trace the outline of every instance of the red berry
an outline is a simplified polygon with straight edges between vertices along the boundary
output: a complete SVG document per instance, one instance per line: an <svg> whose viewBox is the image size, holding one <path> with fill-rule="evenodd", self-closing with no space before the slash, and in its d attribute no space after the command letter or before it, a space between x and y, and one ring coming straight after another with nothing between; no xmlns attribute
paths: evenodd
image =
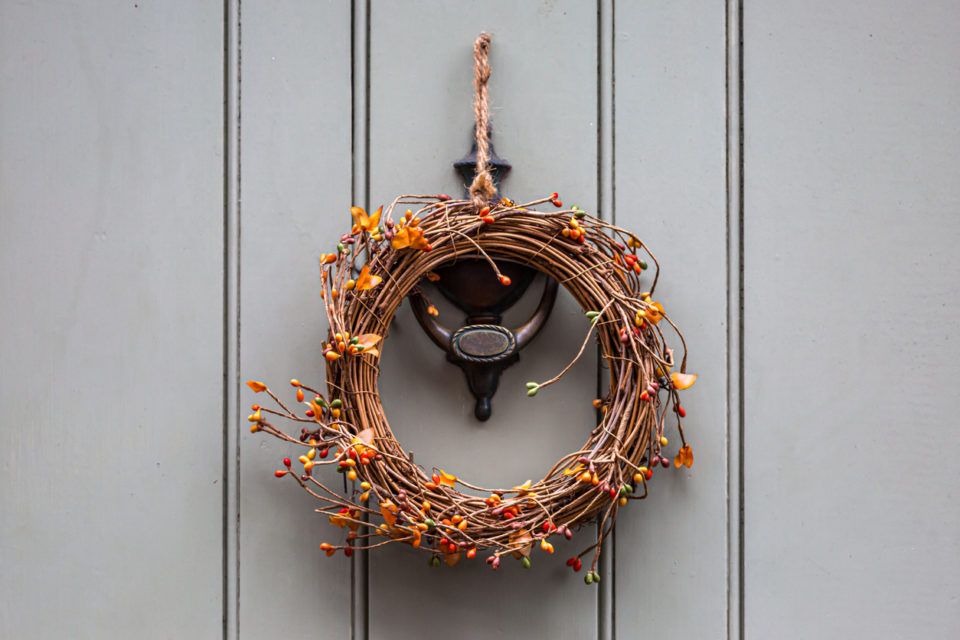
<svg viewBox="0 0 960 640"><path fill-rule="evenodd" d="M670 463L668 459L667 458L663 458L662 460L661 458L661 465L666 468L669 467Z"/></svg>
<svg viewBox="0 0 960 640"><path fill-rule="evenodd" d="M686 416L686 412L682 406L678 405L676 405L676 411L680 417L684 417Z"/></svg>
<svg viewBox="0 0 960 640"><path fill-rule="evenodd" d="M573 566L573 568L575 572L579 572L581 570L582 566L582 562L580 558L576 558L576 560Z"/></svg>
<svg viewBox="0 0 960 640"><path fill-rule="evenodd" d="M305 411L306 418L307 417L314 417L314 411L311 409L309 409Z"/></svg>
<svg viewBox="0 0 960 640"><path fill-rule="evenodd" d="M328 454L329 449L327 448L322 448L318 453L319 457L322 458L326 458Z"/></svg>
<svg viewBox="0 0 960 640"><path fill-rule="evenodd" d="M512 282L510 278L508 276L502 275L501 275L499 279L500 283L504 286L510 286Z"/></svg>
<svg viewBox="0 0 960 640"><path fill-rule="evenodd" d="M351 557L353 554L353 550L351 547L347 547L344 549L344 553L347 557Z"/></svg>
<svg viewBox="0 0 960 640"><path fill-rule="evenodd" d="M276 470L275 473L275 477L279 478L284 476L290 472L286 470Z"/></svg>
<svg viewBox="0 0 960 640"><path fill-rule="evenodd" d="M283 460L283 464L289 469L291 466L291 462L290 458L284 458Z"/></svg>
<svg viewBox="0 0 960 640"><path fill-rule="evenodd" d="M552 194L551 192L550 199L553 200L559 198L559 196L557 192L553 192Z"/></svg>

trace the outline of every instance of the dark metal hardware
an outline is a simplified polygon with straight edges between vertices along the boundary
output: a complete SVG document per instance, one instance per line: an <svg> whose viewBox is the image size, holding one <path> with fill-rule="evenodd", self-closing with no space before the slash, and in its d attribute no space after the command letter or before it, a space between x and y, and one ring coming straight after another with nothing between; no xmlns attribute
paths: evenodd
<svg viewBox="0 0 960 640"><path fill-rule="evenodd" d="M519 351L531 341L544 325L551 311L557 295L558 283L547 276L539 304L533 316L513 331L501 325L503 313L520 299L536 277L537 271L525 265L505 259L496 259L498 269L511 280L510 286L503 286L493 275L489 264L482 258L465 258L452 265L434 270L440 278L436 285L442 295L467 314L465 325L455 331L443 326L427 313L428 305L421 295L411 295L413 314L435 344L446 351L448 360L463 369L469 387L476 399L474 415L483 422L491 416L491 399L497 389L502 371L519 360ZM468 184L472 181L476 165L476 142L470 154L453 165ZM495 155L491 144L491 159L489 167L495 186L499 189L500 180L512 166Z"/></svg>
<svg viewBox="0 0 960 640"><path fill-rule="evenodd" d="M490 141L490 151L488 163L488 168L495 187L499 191L499 186L502 179L510 170L513 167L508 162L502 159L495 153L492 141L492 127L488 126L487 131L488 138ZM455 162L453 166L462 177L465 185L469 186L472 182L476 172L477 150L477 143L474 139L470 153L460 160Z"/></svg>

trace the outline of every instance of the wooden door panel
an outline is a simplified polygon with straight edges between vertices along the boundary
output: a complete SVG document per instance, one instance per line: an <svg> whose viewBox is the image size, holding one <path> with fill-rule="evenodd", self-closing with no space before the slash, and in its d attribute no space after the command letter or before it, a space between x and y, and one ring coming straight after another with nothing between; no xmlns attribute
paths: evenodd
<svg viewBox="0 0 960 640"><path fill-rule="evenodd" d="M493 34L491 96L495 147L515 167L505 183L505 194L520 201L559 191L566 200L592 211L596 201L596 6L571 1L544 4L500 2L452 3L437 1L409 3L373 2L371 18L370 206L387 203L399 193L462 193L464 187L450 165L467 152L472 138L472 41L483 29ZM542 333L503 376L489 422L481 423L472 418L473 402L462 375L426 337L405 305L396 318L384 347L380 388L388 418L401 443L425 466L439 465L451 472L489 486L510 486L541 477L561 455L582 445L594 423L592 403L596 390L596 361L592 356L581 361L564 381L533 399L526 398L524 381L549 379L576 354L588 325L582 311L565 295ZM510 560L495 574L480 558L453 567L428 568L426 555L397 547L380 549L370 554L370 637L383 638L412 629L447 630L461 637L592 637L596 632L596 594L562 564L570 545L559 545L555 556L535 553L531 571ZM439 319L454 326L462 322L461 313L442 305ZM584 532L576 542L582 544L593 532Z"/></svg>
<svg viewBox="0 0 960 640"><path fill-rule="evenodd" d="M744 235L746 424L744 466L745 629L749 637L817 637L954 638L960 631L960 515L956 500L958 481L952 463L960 454L960 432L956 427L960 401L955 384L960 348L957 333L960 222L957 150L960 146L960 82L958 76L960 9L955 2L784 3L747 3L744 9L745 206Z"/></svg>
<svg viewBox="0 0 960 640"><path fill-rule="evenodd" d="M3 408L0 516L0 636L7 638L216 637L222 630L222 344L223 7L218 3L60 2L0 4L0 287L0 360L3 364L0 404Z"/></svg>
<svg viewBox="0 0 960 640"><path fill-rule="evenodd" d="M691 470L661 469L654 472L647 501L634 503L618 518L616 536L616 626L620 637L629 637L633 629L671 630L690 637L718 638L727 632L727 337L728 278L726 188L726 113L725 19L723 3L642 3L617 3L615 16L616 130L616 224L636 231L660 259L662 270L655 297L683 331L690 352L689 369L700 376L695 386L680 395L686 411L685 433L697 459ZM675 454L680 442L673 414L667 420L668 453Z"/></svg>
<svg viewBox="0 0 960 640"><path fill-rule="evenodd" d="M241 210L240 280L241 284L241 381L252 378L269 382L288 401L295 401L288 381L292 376L321 389L326 371L319 344L326 338L326 320L320 295L318 255L335 249L336 239L348 228L351 178L351 18L349 2L246 2L242 3ZM294 459L303 453L264 434L249 435L245 419L240 426L240 549L239 632L245 638L304 637L322 628L322 633L346 638L350 631L350 561L341 554L328 559L318 545L336 530L312 510L320 505L289 478L274 480L272 472L286 455ZM258 399L244 385L240 394L244 405ZM331 469L328 480L341 479Z"/></svg>

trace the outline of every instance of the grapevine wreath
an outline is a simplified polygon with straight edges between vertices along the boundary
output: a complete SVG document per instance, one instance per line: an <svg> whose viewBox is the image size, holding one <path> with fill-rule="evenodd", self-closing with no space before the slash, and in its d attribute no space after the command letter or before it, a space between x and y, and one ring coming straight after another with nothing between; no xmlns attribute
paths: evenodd
<svg viewBox="0 0 960 640"><path fill-rule="evenodd" d="M585 582L599 581L596 566L603 540L613 528L619 508L644 497L656 466L669 467L665 422L672 409L680 441L672 465L690 467L694 458L683 432L679 392L693 385L697 375L686 373L686 351L681 333L653 297L660 266L645 244L635 235L572 206L566 209L556 193L521 205L497 196L486 164L489 157L486 100L488 35L482 34L475 45L478 162L470 199L456 200L444 195L404 195L372 214L353 206L353 228L341 238L335 252L321 255L321 292L330 329L321 349L327 365L325 393L292 379L297 404L292 408L262 382L248 381L250 389L270 395L276 408L252 404L251 432L265 432L301 448L296 472L289 457L274 475L290 478L322 503L318 511L347 533L344 540L320 544L329 556L401 542L429 553L431 567L483 554L494 570L506 555L529 567L534 545L552 555L552 536L571 538L581 526L598 523L595 541L566 564L579 572L582 557L593 552ZM571 363L550 380L525 384L531 398L557 381L582 356L594 334L609 372L609 391L593 402L599 419L582 448L565 454L540 480L505 489L482 489L438 467L426 472L400 445L388 424L377 388L380 353L395 313L407 295L418 292L422 279L436 280L435 270L464 258L481 258L490 265L490 277L510 286L510 279L499 271L497 259L525 264L562 283L586 313L586 339ZM347 476L341 493L319 478L318 470L329 465ZM664 329L669 326L679 339L685 353L679 364L665 340ZM269 420L279 417L300 424L300 432L291 436Z"/></svg>

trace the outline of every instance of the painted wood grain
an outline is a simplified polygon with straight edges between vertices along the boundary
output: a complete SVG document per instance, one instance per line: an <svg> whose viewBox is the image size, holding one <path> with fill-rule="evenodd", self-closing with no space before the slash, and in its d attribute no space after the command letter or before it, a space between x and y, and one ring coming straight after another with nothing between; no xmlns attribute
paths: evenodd
<svg viewBox="0 0 960 640"><path fill-rule="evenodd" d="M960 633L960 512L957 508L958 481L952 465L960 453L958 374L960 291L960 173L957 160L960 147L960 8L953 2L746 3L744 14L745 249L745 629L747 638L805 638L956 638Z"/></svg>
<svg viewBox="0 0 960 640"><path fill-rule="evenodd" d="M725 20L723 4L642 2L615 4L616 224L637 231L661 261L662 271L655 296L682 329L690 351L689 370L701 374L695 386L680 394L688 415L683 424L697 461L690 470L661 469L653 473L649 498L626 509L617 521L615 590L618 636L627 638L648 628L651 635L670 629L695 638L719 638L727 633L727 424L727 276ZM673 456L680 444L673 417L667 420L668 452Z"/></svg>
<svg viewBox="0 0 960 640"><path fill-rule="evenodd" d="M0 4L0 274L0 340L2 428L0 432L0 542L0 636L7 638L216 637L221 631L222 241L222 4L210 2L62 2Z"/></svg>
<svg viewBox="0 0 960 640"><path fill-rule="evenodd" d="M505 183L505 194L520 201L559 191L566 201L594 211L597 189L596 88L596 5L573 2L527 3L489 2L449 3L437 1L409 3L373 2L371 20L370 206L387 203L398 193L462 193L463 186L450 164L468 151L472 136L472 41L483 29L493 33L491 94L495 149L515 167ZM564 296L544 330L502 378L490 421L481 424L472 417L473 402L462 375L426 337L405 306L396 318L384 347L380 389L389 421L402 444L427 468L437 465L482 485L512 486L545 473L557 458L582 444L594 422L591 403L596 387L596 359L586 359L561 383L532 400L525 396L524 381L548 378L568 363L579 347L586 325L581 309ZM370 638L383 638L427 629L448 630L463 638L506 637L596 637L596 590L588 588L562 564L572 545L563 545L554 556L534 555L534 568L525 572L517 562L506 562L497 574L479 560L431 570L424 555L405 548L380 549L370 555ZM440 304L440 321L457 327L464 319L452 306ZM506 322L520 322L535 303L539 285L534 293ZM428 601L433 611L428 620L422 614ZM583 532L577 541L582 544L593 532Z"/></svg>
<svg viewBox="0 0 960 640"><path fill-rule="evenodd" d="M349 3L294 1L280 3L247 1L242 4L241 203L241 379L263 379L282 392L285 401L296 401L287 382L292 376L322 388L325 372L319 345L326 335L326 322L319 294L319 254L335 249L335 240L349 225L351 169L351 20ZM318 545L336 529L312 510L320 505L292 482L274 479L272 472L285 456L295 458L303 453L264 434L250 435L245 420L240 428L240 636L250 639L283 635L299 638L322 632L346 638L350 632L350 563L342 554L328 559ZM241 396L246 404L260 399L245 389Z"/></svg>

